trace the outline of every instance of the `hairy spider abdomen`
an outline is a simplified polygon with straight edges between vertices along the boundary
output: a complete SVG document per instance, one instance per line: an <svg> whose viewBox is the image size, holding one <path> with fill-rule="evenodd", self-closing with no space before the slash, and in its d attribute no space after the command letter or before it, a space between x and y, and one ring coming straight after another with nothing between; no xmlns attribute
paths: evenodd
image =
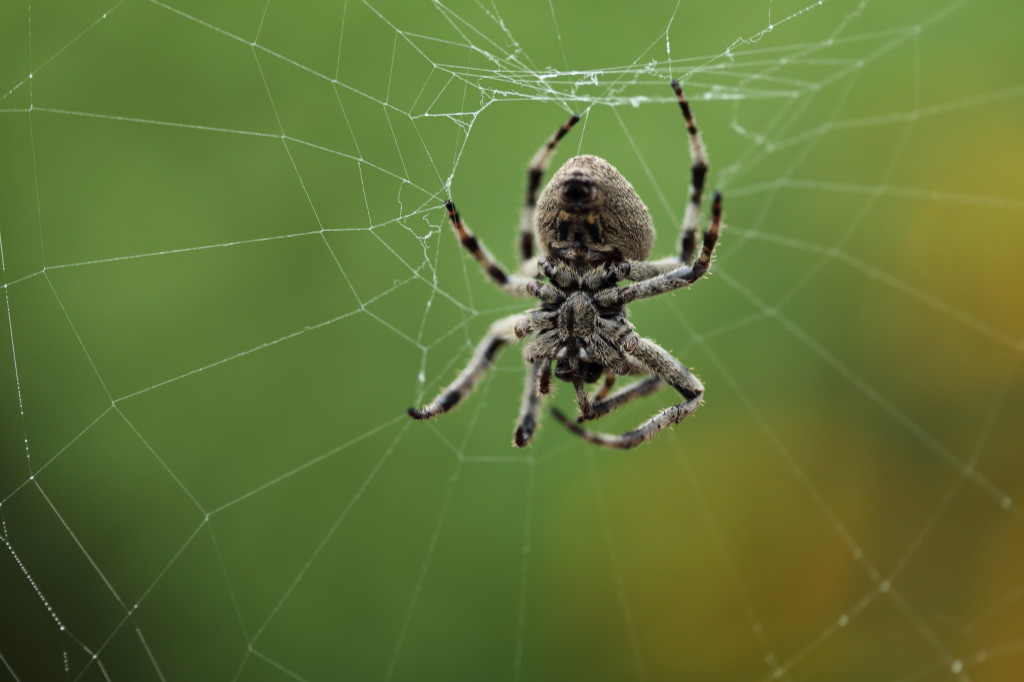
<svg viewBox="0 0 1024 682"><path fill-rule="evenodd" d="M542 250L548 255L568 260L586 261L592 264L622 259L645 260L650 253L655 235L648 209L631 184L617 169L604 159L590 154L570 158L554 175L539 197L536 218L536 226Z"/></svg>

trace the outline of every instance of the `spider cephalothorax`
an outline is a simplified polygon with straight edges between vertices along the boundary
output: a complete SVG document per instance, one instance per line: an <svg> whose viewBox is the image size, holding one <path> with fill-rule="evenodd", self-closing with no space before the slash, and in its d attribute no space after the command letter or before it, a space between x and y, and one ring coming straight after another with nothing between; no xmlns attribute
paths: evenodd
<svg viewBox="0 0 1024 682"><path fill-rule="evenodd" d="M678 256L647 262L655 234L648 210L630 183L607 160L587 155L573 157L556 172L537 200L540 181L558 142L579 119L574 115L538 152L528 168L527 196L520 224L520 274L511 275L497 263L465 225L451 200L445 206L462 245L479 261L492 280L510 294L540 300L540 307L496 321L478 346L469 365L431 404L408 412L415 419L434 417L451 409L472 390L502 347L526 336L524 357L529 368L513 444L523 448L532 438L542 397L550 392L551 376L574 385L579 412L574 422L556 409L554 415L573 432L592 442L609 447L630 448L644 442L669 425L679 423L700 406L704 386L686 367L653 341L639 337L626 318L626 304L635 299L653 296L690 285L708 272L720 229L721 197L717 193L712 202L710 227L703 234L699 255L696 250L696 234L708 158L679 83L671 81L688 128L692 164L689 196ZM619 436L589 431L578 424L602 416L636 398L653 393L668 383L685 399L661 411L633 430ZM610 395L616 376L635 375L645 377ZM602 377L606 380L591 396L585 387ZM545 256L536 259L532 251L535 236ZM623 279L636 282L622 287Z"/></svg>
<svg viewBox="0 0 1024 682"><path fill-rule="evenodd" d="M522 325L516 329L517 335L534 334L523 349L527 362L555 359L554 375L558 379L573 383L592 383L609 373L618 375L628 373L627 348L635 347L636 339L632 325L626 321L624 305L617 283L629 273L628 263L620 262L582 268L571 267L565 261L541 259L540 267L550 283L531 283L530 289L542 302L542 307L528 312Z"/></svg>

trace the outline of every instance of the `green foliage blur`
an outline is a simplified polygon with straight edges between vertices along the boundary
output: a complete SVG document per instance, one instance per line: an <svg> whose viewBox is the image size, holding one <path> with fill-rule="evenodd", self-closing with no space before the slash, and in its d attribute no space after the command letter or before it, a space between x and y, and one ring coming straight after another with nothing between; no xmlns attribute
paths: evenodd
<svg viewBox="0 0 1024 682"><path fill-rule="evenodd" d="M1024 524L1022 315L1024 106L1019 3L871 0L597 3L576 0L240 2L82 0L4 5L0 11L0 617L0 678L16 680L946 680L1011 680L1024 668ZM455 376L492 320L526 308L497 291L458 247L441 206L449 195L496 258L511 267L526 162L569 113L585 114L554 159L590 152L611 160L646 198L659 233L656 256L672 254L685 201L689 161L684 128L667 81L682 79L712 159L710 184L726 193L726 226L711 276L689 290L632 305L632 322L695 370L707 386L706 403L694 417L633 452L589 448L546 416L533 447L521 453L510 446L524 376L518 351L508 351L465 405L435 422L412 423L405 408L429 401ZM604 419L598 428L623 433L675 400L667 391ZM551 402L571 411L573 395L562 386Z"/></svg>

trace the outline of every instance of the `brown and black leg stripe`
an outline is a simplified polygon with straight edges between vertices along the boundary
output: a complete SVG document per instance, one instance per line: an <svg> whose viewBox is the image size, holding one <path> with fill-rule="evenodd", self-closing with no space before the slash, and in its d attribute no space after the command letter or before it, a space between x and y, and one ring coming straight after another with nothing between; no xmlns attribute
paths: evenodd
<svg viewBox="0 0 1024 682"><path fill-rule="evenodd" d="M550 359L542 358L535 361L529 368L518 421L513 438L513 445L521 448L527 446L531 441L536 430L538 415L542 398L548 392L544 385L550 383Z"/></svg>
<svg viewBox="0 0 1024 682"><path fill-rule="evenodd" d="M680 257L683 263L691 264L695 255L696 239L696 230L708 169L708 161L706 152L688 102L678 81L673 79L671 83L687 126L691 159L691 180L689 190L689 199L683 223L683 230L680 248Z"/></svg>
<svg viewBox="0 0 1024 682"><path fill-rule="evenodd" d="M521 216L519 238L519 253L521 262L529 261L534 256L534 238L533 225L538 193L543 177L557 144L580 119L579 115L573 115L567 122L563 124L539 151L535 155L528 167L527 174L527 186L524 206Z"/></svg>
<svg viewBox="0 0 1024 682"><path fill-rule="evenodd" d="M706 274L710 268L712 258L719 236L720 231L723 200L721 194L716 192L713 199L710 225L703 235L700 254L693 265L680 264L676 269L639 281L629 286L618 288L612 288L597 293L594 298L598 303L623 305L633 300L651 297L691 285ZM615 296L605 303L605 296Z"/></svg>
<svg viewBox="0 0 1024 682"><path fill-rule="evenodd" d="M721 220L723 199L720 192L715 192L712 199L711 216L711 222L708 228L703 234L701 252L693 267L694 279L704 275L710 267L711 259L719 237Z"/></svg>
<svg viewBox="0 0 1024 682"><path fill-rule="evenodd" d="M481 265L490 278L501 287L505 287L511 280L506 270L499 265L471 231L463 223L460 215L453 202L449 199L445 204L450 219L461 243Z"/></svg>
<svg viewBox="0 0 1024 682"><path fill-rule="evenodd" d="M489 331L477 346L469 363L456 379L443 390L439 394L432 402L421 408L408 408L407 413L414 419L421 420L431 418L448 412L458 404L470 393L493 363L498 352L505 346L517 339L514 328L524 317L520 315L514 315L499 320L492 325Z"/></svg>

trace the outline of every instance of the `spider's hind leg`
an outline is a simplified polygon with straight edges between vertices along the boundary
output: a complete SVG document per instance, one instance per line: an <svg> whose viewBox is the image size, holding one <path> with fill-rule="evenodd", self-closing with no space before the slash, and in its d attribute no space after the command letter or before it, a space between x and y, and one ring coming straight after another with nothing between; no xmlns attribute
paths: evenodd
<svg viewBox="0 0 1024 682"><path fill-rule="evenodd" d="M678 81L672 80L671 84L677 98L687 129L691 165L687 204L685 210L677 255L656 260L631 262L632 270L629 278L633 280L643 280L667 273L683 266L694 266L700 255L708 251L709 241L706 233L700 250L697 244L697 232L709 167L708 155L689 104ZM719 211L721 206L721 195L716 193Z"/></svg>
<svg viewBox="0 0 1024 682"><path fill-rule="evenodd" d="M672 80L671 85L677 97L687 128L691 161L691 178L689 190L689 198L684 217L680 248L680 262L689 265L693 263L696 253L696 234L703 196L705 181L709 167L707 153L688 102L677 80Z"/></svg>
<svg viewBox="0 0 1024 682"><path fill-rule="evenodd" d="M495 259L465 224L453 201L449 199L445 204L451 223L462 246L476 259L490 279L503 290L515 296L528 297L526 286L530 280L516 275L510 275Z"/></svg>
<svg viewBox="0 0 1024 682"><path fill-rule="evenodd" d="M538 192L545 172L556 147L558 143L565 135L580 119L579 115L574 115L554 133L550 139L540 148L531 161L527 170L527 186L525 200L520 219L519 232L519 253L521 266L525 268L534 256L534 219Z"/></svg>

